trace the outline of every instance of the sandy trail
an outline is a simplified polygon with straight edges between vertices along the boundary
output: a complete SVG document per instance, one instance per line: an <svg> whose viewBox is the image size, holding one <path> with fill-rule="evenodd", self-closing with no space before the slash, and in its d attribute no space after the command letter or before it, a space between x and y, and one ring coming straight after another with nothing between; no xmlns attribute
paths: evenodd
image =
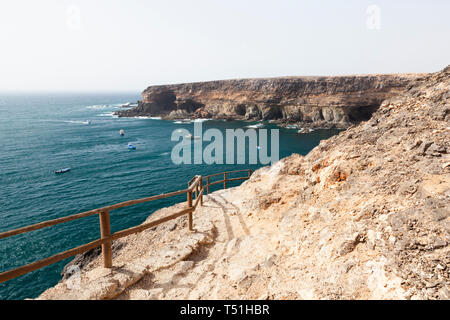
<svg viewBox="0 0 450 320"><path fill-rule="evenodd" d="M215 227L213 244L202 247L186 259L167 269L160 270L146 276L139 282L125 290L117 299L218 299L227 296L232 299L233 291L227 289L226 279L230 276L229 269L225 267L226 262L232 260L237 253L237 244L242 238L251 236L251 230L237 206L233 204L229 190L222 190L204 197L204 207L199 206L194 214L194 229L196 218L203 216L208 216Z"/></svg>

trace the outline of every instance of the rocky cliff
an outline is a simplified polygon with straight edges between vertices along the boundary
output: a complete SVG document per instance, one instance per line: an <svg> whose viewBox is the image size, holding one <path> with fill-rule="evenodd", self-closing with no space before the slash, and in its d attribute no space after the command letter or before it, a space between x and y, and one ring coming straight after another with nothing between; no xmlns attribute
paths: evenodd
<svg viewBox="0 0 450 320"><path fill-rule="evenodd" d="M101 257L84 260L78 288L74 291L70 277L43 293L39 299L344 299L450 299L450 66L442 71L415 80L402 94L383 102L372 118L322 142L306 156L292 155L257 171L239 187L214 192L206 196L204 204L194 214L194 232L188 231L185 217L115 242L114 269L103 269ZM150 216L148 221L179 210L186 204L182 202L174 207L163 209Z"/></svg>
<svg viewBox="0 0 450 320"><path fill-rule="evenodd" d="M352 124L368 119L373 112L377 110L383 100L394 96L404 90L408 85L410 81L421 75L415 74L398 74L396 75L368 75L321 77L294 77L259 79L228 80L170 85L154 86L148 87L142 94L143 98L135 108L117 112L120 117L133 116L161 116L167 119L202 118L258 120L274 120L281 123L296 123L304 127L347 127Z"/></svg>

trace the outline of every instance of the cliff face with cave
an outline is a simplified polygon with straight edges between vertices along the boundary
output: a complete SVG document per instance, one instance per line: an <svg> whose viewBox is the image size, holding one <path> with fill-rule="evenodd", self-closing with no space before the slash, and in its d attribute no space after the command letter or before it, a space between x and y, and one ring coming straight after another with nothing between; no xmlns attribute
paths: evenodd
<svg viewBox="0 0 450 320"><path fill-rule="evenodd" d="M295 77L227 80L169 85L150 86L142 94L142 101L134 108L117 112L120 117L149 116L161 116L165 119L203 118L251 120L274 120L280 123L297 123L307 127L336 127L345 128L352 124L369 119L371 114L376 111L383 100L393 97L407 88L409 83L422 75L416 74L396 74L394 75L367 75L320 77Z"/></svg>

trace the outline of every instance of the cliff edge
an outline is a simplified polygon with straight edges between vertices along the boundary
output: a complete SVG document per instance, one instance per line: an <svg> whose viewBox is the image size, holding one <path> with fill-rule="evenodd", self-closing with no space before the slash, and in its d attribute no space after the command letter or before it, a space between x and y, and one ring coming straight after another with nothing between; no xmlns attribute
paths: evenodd
<svg viewBox="0 0 450 320"><path fill-rule="evenodd" d="M322 142L305 157L296 154L255 172L250 179L238 187L214 192L205 197L205 204L194 213L194 232L188 232L185 217L145 232L122 239L114 253L115 267L111 270L102 268L100 257L89 261L82 270L80 285L73 290L71 277L44 292L38 299L361 299L450 299L450 66L442 71L416 79L402 94L384 101L370 119ZM177 207L164 209L149 217L149 221L186 205L178 203Z"/></svg>
<svg viewBox="0 0 450 320"><path fill-rule="evenodd" d="M422 76L424 74L386 74L384 75L365 75L318 77L294 77L227 80L170 85L150 86L142 94L142 99L135 108L116 112L120 117L147 116L161 116L166 119L202 118L252 120L272 120L282 124L297 124L303 127L319 127L328 128L332 127L345 128L353 124L368 120L373 112L377 110L383 100L393 97L406 89L410 81Z"/></svg>

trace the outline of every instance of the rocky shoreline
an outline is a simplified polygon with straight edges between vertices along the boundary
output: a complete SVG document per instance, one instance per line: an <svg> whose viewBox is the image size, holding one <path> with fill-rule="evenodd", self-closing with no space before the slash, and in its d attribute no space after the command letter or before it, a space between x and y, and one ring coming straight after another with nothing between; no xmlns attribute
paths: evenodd
<svg viewBox="0 0 450 320"><path fill-rule="evenodd" d="M119 117L136 117L140 116L159 117L169 120L174 120L204 118L227 120L271 121L283 126L294 124L302 128L346 128L352 125L369 119L372 113L377 110L381 102L398 94L407 88L411 81L424 76L424 74L388 74L384 75L368 75L317 77L293 77L258 79L249 79L227 80L169 85L150 86L142 94L142 101L138 101L138 106L130 109L116 112Z"/></svg>
<svg viewBox="0 0 450 320"><path fill-rule="evenodd" d="M94 254L73 260L82 268L79 289L73 290L69 285L74 281L70 277L44 292L38 299L324 299L450 299L450 66L442 71L418 78L400 94L384 101L370 119L322 142L306 156L295 154L254 172L250 179L238 187L217 191L205 196L204 206L200 206L194 215L194 232L188 231L186 217L120 240L115 244L113 269L103 269L101 257ZM162 209L150 216L147 221L181 209L186 203L181 203L173 207Z"/></svg>

